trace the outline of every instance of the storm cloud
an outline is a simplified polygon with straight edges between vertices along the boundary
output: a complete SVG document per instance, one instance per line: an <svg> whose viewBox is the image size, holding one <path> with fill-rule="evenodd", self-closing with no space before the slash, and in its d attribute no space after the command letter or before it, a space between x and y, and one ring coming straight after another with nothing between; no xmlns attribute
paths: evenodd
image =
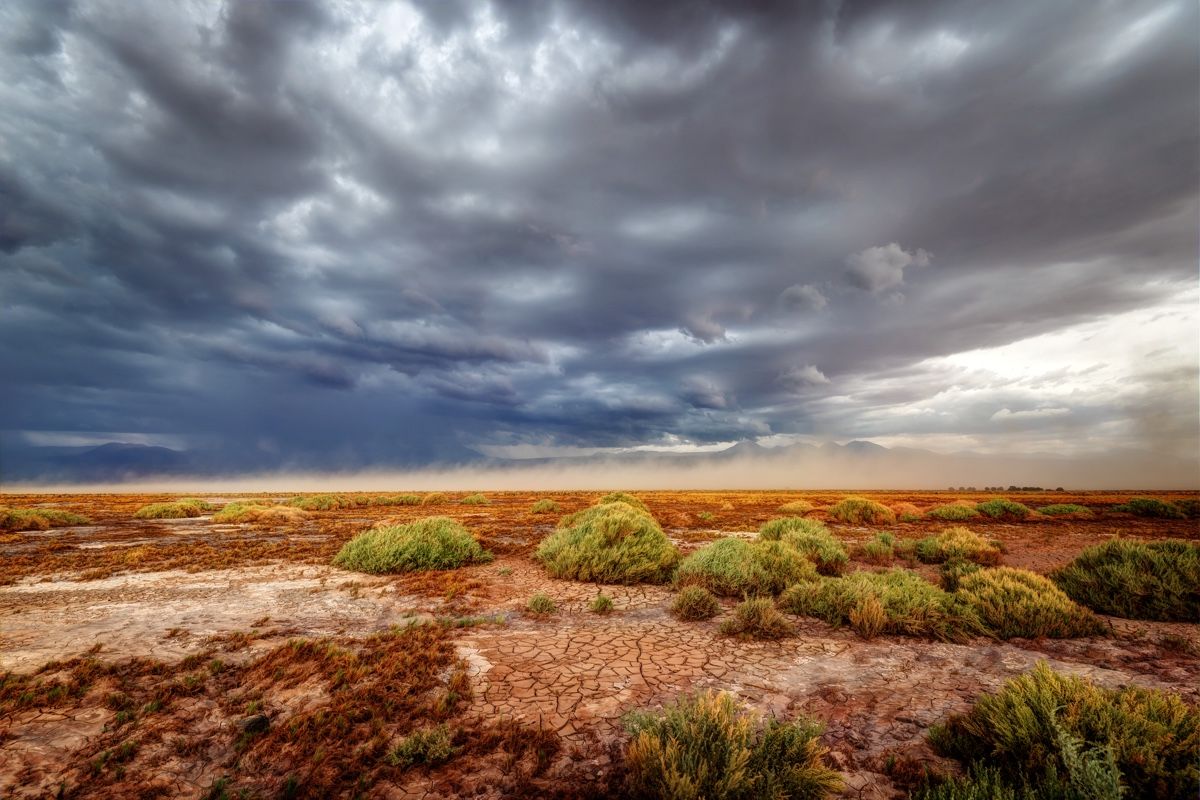
<svg viewBox="0 0 1200 800"><path fill-rule="evenodd" d="M231 471L289 467L320 469L461 462L497 448L699 448L722 442L868 438L885 444L998 453L1151 451L1196 458L1199 354L1197 269L1200 160L1198 9L1194 2L1000 4L979 2L684 3L270 2L189 3L20 0L0 8L0 237L0 445L78 439L157 442L217 452Z"/></svg>

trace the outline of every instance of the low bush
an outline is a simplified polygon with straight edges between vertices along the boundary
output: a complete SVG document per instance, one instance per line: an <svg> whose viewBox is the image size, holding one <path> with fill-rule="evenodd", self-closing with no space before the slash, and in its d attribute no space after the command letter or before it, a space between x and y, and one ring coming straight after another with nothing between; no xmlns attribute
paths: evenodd
<svg viewBox="0 0 1200 800"><path fill-rule="evenodd" d="M735 538L724 538L711 543L689 555L680 563L675 573L675 581L678 586L702 586L716 594L735 597L777 594L793 583L817 578L816 568L801 552L779 541L761 541L749 542Z"/></svg>
<svg viewBox="0 0 1200 800"><path fill-rule="evenodd" d="M538 593L531 596L526 606L526 611L531 614L537 616L545 616L553 614L557 611L557 606L553 599L544 593Z"/></svg>
<svg viewBox="0 0 1200 800"><path fill-rule="evenodd" d="M821 727L803 716L789 722L762 717L736 703L731 694L710 692L681 698L658 713L639 711L627 715L624 725L632 737L623 754L627 772L626 795L635 800L758 800L815 800L839 792L842 784L839 774L825 764L825 749L820 742Z"/></svg>
<svg viewBox="0 0 1200 800"><path fill-rule="evenodd" d="M379 574L438 569L452 569L468 564L490 561L492 557L460 523L446 517L430 517L407 524L372 528L357 535L345 544L333 560L333 565L356 571Z"/></svg>
<svg viewBox="0 0 1200 800"><path fill-rule="evenodd" d="M557 513L561 511L561 505L554 500L546 499L540 499L533 504L530 512L534 514L553 513Z"/></svg>
<svg viewBox="0 0 1200 800"><path fill-rule="evenodd" d="M446 503L448 500L447 496L443 493L439 492L432 492L423 496L420 501L420 505L425 506L440 505Z"/></svg>
<svg viewBox="0 0 1200 800"><path fill-rule="evenodd" d="M980 570L959 577L957 595L970 605L993 633L1004 639L1016 637L1031 638L1043 637L1068 638L1103 634L1107 628L1091 611L1075 603L1046 577L1025 570L1000 567Z"/></svg>
<svg viewBox="0 0 1200 800"><path fill-rule="evenodd" d="M319 494L315 495L304 495L295 497L289 501L289 505L308 511L321 511L334 510L349 507L353 504L347 499L333 494Z"/></svg>
<svg viewBox="0 0 1200 800"><path fill-rule="evenodd" d="M1186 517L1184 511L1174 504L1169 502L1154 498L1139 497L1130 499L1127 503L1113 507L1115 511L1126 512L1141 517L1167 519L1181 519Z"/></svg>
<svg viewBox="0 0 1200 800"><path fill-rule="evenodd" d="M977 504L976 510L994 519L1005 519L1022 520L1028 517L1032 512L1028 507L1021 503L1003 498L996 498Z"/></svg>
<svg viewBox="0 0 1200 800"><path fill-rule="evenodd" d="M947 641L961 641L987 632L977 614L957 597L940 589L909 570L891 570L879 573L857 572L841 578L823 578L814 582L798 584L785 591L779 601L780 608L795 614L816 617L836 626L852 623L851 613L857 610L862 616L866 598L874 598L882 607L886 621L877 632L931 637Z"/></svg>
<svg viewBox="0 0 1200 800"><path fill-rule="evenodd" d="M1200 745L1200 711L1169 692L1133 687L1117 690L1106 690L1080 678L1058 674L1042 663L1026 674L1008 682L997 694L983 696L969 713L953 717L930 731L930 740L942 754L958 758L976 770L985 765L999 773L991 779L1016 789L1020 798L1124 798L1135 800L1194 798L1200 772L1195 755ZM1001 795L942 794L930 796L948 798Z"/></svg>
<svg viewBox="0 0 1200 800"><path fill-rule="evenodd" d="M605 583L662 583L668 581L679 559L679 553L650 515L623 502L615 502L589 508L563 518L559 523L559 528L540 543L534 555L553 577Z"/></svg>
<svg viewBox="0 0 1200 800"><path fill-rule="evenodd" d="M984 539L965 527L954 527L945 530L935 536L919 540L914 546L914 553L919 560L926 563L939 563L952 559L961 559L987 565L999 564L1001 552L998 547Z"/></svg>
<svg viewBox="0 0 1200 800"><path fill-rule="evenodd" d="M491 500L481 493L475 493L463 497L459 502L464 505L491 505Z"/></svg>
<svg viewBox="0 0 1200 800"><path fill-rule="evenodd" d="M915 521L920 519L922 515L920 509L912 503L907 502L894 503L890 506L899 521Z"/></svg>
<svg viewBox="0 0 1200 800"><path fill-rule="evenodd" d="M718 614L721 608L718 600L709 590L701 586L686 586L678 592L670 607L670 613L678 619L685 621L697 621L710 619Z"/></svg>
<svg viewBox="0 0 1200 800"><path fill-rule="evenodd" d="M1187 518L1192 519L1200 518L1200 499L1192 498L1177 500L1175 504L1184 514Z"/></svg>
<svg viewBox="0 0 1200 800"><path fill-rule="evenodd" d="M1052 573L1051 578L1072 599L1099 612L1125 618L1193 622L1200 620L1200 543L1175 540L1148 542L1115 539L1086 549L1069 564Z"/></svg>
<svg viewBox="0 0 1200 800"><path fill-rule="evenodd" d="M404 768L420 765L431 767L440 765L450 760L457 749L452 745L453 735L446 725L439 725L434 727L417 730L402 739L389 753L389 760L392 765Z"/></svg>
<svg viewBox="0 0 1200 800"><path fill-rule="evenodd" d="M939 564L939 572L942 588L949 592L956 591L962 578L985 568L974 562L958 557L953 557Z"/></svg>
<svg viewBox="0 0 1200 800"><path fill-rule="evenodd" d="M861 546L861 554L865 560L878 564L889 564L894 560L896 540L893 534L886 532L881 532Z"/></svg>
<svg viewBox="0 0 1200 800"><path fill-rule="evenodd" d="M70 512L49 508L20 509L10 508L0 506L0 530L10 531L47 530L51 528L90 524L91 520L86 517Z"/></svg>
<svg viewBox="0 0 1200 800"><path fill-rule="evenodd" d="M771 640L783 639L795 632L792 624L779 612L772 601L767 598L755 598L743 601L735 607L733 617L724 621L720 626L720 633L741 638Z"/></svg>
<svg viewBox="0 0 1200 800"><path fill-rule="evenodd" d="M796 515L802 515L814 510L815 506L811 502L804 500L796 500L779 506L778 510L782 513Z"/></svg>
<svg viewBox="0 0 1200 800"><path fill-rule="evenodd" d="M220 510L213 514L212 521L216 523L296 524L308 520L308 514L302 509L288 505L274 505L234 502L227 504Z"/></svg>
<svg viewBox="0 0 1200 800"><path fill-rule="evenodd" d="M185 498L177 501L154 503L142 506L134 514L135 519L177 519L198 517L214 509L214 506L203 500L192 498Z"/></svg>
<svg viewBox="0 0 1200 800"><path fill-rule="evenodd" d="M1087 507L1077 504L1052 504L1044 506L1038 508L1037 511L1041 514L1048 516L1067 516L1084 518L1095 516Z"/></svg>
<svg viewBox="0 0 1200 800"><path fill-rule="evenodd" d="M413 506L420 505L422 499L419 495L413 494L395 494L391 495L382 495L369 498L369 505L376 506Z"/></svg>
<svg viewBox="0 0 1200 800"><path fill-rule="evenodd" d="M602 505L617 502L626 504L647 514L651 512L642 500L635 496L624 492L613 492L602 497L595 505Z"/></svg>
<svg viewBox="0 0 1200 800"><path fill-rule="evenodd" d="M823 575L837 575L845 571L849 558L844 546L828 529L824 524L817 520L792 517L771 520L761 526L759 532L759 539L765 541L779 541L795 549L811 561Z"/></svg>
<svg viewBox="0 0 1200 800"><path fill-rule="evenodd" d="M828 513L831 518L849 524L894 524L896 520L896 515L891 509L875 501L860 497L852 496L844 499L829 509Z"/></svg>
<svg viewBox="0 0 1200 800"><path fill-rule="evenodd" d="M979 517L981 513L972 506L959 503L953 503L945 505L939 506L929 510L925 516L931 519L946 521L961 521L973 518Z"/></svg>
<svg viewBox="0 0 1200 800"><path fill-rule="evenodd" d="M614 609L614 604L612 598L602 593L598 593L589 606L589 610L594 613L602 616L606 616L612 613Z"/></svg>

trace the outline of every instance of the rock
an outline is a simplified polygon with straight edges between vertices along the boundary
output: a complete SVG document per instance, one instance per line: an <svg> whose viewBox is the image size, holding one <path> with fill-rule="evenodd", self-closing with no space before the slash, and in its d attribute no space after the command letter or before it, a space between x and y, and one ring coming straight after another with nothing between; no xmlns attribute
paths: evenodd
<svg viewBox="0 0 1200 800"><path fill-rule="evenodd" d="M256 735L264 732L268 730L270 726L270 719L264 714L256 714L238 721L237 726L240 732L244 734Z"/></svg>

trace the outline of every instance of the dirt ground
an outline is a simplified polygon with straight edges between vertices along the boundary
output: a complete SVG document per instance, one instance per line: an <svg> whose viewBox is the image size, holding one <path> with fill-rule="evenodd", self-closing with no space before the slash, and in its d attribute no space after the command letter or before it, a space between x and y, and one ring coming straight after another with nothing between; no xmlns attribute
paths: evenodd
<svg viewBox="0 0 1200 800"><path fill-rule="evenodd" d="M814 620L794 617L798 635L778 642L746 643L718 635L720 620L685 624L667 614L672 590L658 586L600 586L550 579L530 555L561 514L530 514L533 501L548 496L566 513L589 506L601 493L489 493L490 506L462 506L456 493L437 506L375 506L310 512L304 521L273 525L217 525L209 516L180 520L135 521L136 508L170 497L139 495L5 495L0 503L17 508L48 506L85 514L92 525L0 535L0 673L0 793L2 797L299 797L608 796L619 777L620 716L701 688L726 689L766 712L785 717L803 712L825 723L824 741L847 781L846 797L898 798L921 768L946 768L924 742L927 728L1040 661L1109 686L1137 685L1169 689L1200 703L1200 625L1109 620L1112 635L1077 640L979 640L959 645L894 636L865 640ZM1200 539L1196 520L1147 520L1112 510L1133 493L1003 493L1030 506L1076 501L1096 512L1087 520L1034 516L1018 523L973 519L968 527L1004 544L1004 564L1045 572L1066 563L1085 547L1113 537ZM329 560L349 537L382 519L404 521L437 514L461 520L497 557L490 563L448 572L376 578L332 568ZM785 502L803 498L822 508L849 492L638 492L671 538L686 552L723 535L751 536ZM357 694L346 675L378 676L389 658L417 658L409 639L371 639L414 621L438 621L440 634L419 641L431 654L426 682L397 699L384 687ZM388 766L364 742L392 743L427 720L453 728L458 755L442 766ZM850 549L886 528L901 538L923 537L953 524L924 520L887 526L829 525ZM922 511L957 499L986 500L986 493L857 492L894 507L907 502ZM522 611L531 594L549 594L559 606L554 615L535 618ZM615 613L601 618L587 609L598 590L614 598ZM931 568L900 562L933 579ZM327 648L316 655L298 641ZM364 709L343 708L349 696Z"/></svg>

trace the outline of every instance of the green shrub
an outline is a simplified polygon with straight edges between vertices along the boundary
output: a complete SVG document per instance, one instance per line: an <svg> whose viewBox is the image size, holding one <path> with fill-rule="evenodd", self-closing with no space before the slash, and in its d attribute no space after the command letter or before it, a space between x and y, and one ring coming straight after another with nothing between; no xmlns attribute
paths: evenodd
<svg viewBox="0 0 1200 800"><path fill-rule="evenodd" d="M0 530L9 531L46 530L51 528L90 524L91 520L86 517L70 512L49 508L17 509L0 506Z"/></svg>
<svg viewBox="0 0 1200 800"><path fill-rule="evenodd" d="M895 513L889 508L875 501L860 497L852 496L844 499L829 509L828 513L831 518L849 524L894 524L896 520Z"/></svg>
<svg viewBox="0 0 1200 800"><path fill-rule="evenodd" d="M418 730L403 738L389 754L389 760L392 765L404 768L420 765L431 767L440 765L450 760L456 749L452 744L453 737L449 729L443 724L435 727Z"/></svg>
<svg viewBox="0 0 1200 800"><path fill-rule="evenodd" d="M977 614L957 597L940 589L909 570L891 570L878 573L858 572L839 578L822 578L815 582L796 584L783 593L779 601L780 608L795 614L816 617L836 626L851 623L851 612L862 607L865 598L872 597L882 605L886 620L880 632L916 636L927 636L947 641L961 641L986 632Z"/></svg>
<svg viewBox="0 0 1200 800"><path fill-rule="evenodd" d="M649 509L642 500L635 496L624 492L613 492L602 497L595 505L602 505L615 502L620 503L624 503L647 514L650 514Z"/></svg>
<svg viewBox="0 0 1200 800"><path fill-rule="evenodd" d="M627 770L627 796L636 800L758 800L806 800L823 798L840 791L842 783L839 774L824 764L826 750L819 741L821 726L801 716L790 722L762 717L737 704L731 694L710 692L681 698L658 713L639 711L627 715L624 725L632 737L623 754Z"/></svg>
<svg viewBox="0 0 1200 800"><path fill-rule="evenodd" d="M1099 612L1127 618L1192 622L1200 621L1200 543L1177 540L1143 542L1115 539L1086 549L1070 564L1052 573L1051 577L1072 599Z"/></svg>
<svg viewBox="0 0 1200 800"><path fill-rule="evenodd" d="M1028 673L1007 683L997 694L983 696L969 713L950 718L946 724L932 729L929 736L937 751L973 765L990 765L1010 786L1029 789L1036 798L1091 798L1116 797L1110 790L1098 792L1105 784L1106 762L1113 764L1128 800L1159 798L1194 798L1200 775L1195 755L1200 747L1200 712L1169 692L1133 687L1108 691L1080 678L1057 674L1042 662Z"/></svg>
<svg viewBox="0 0 1200 800"><path fill-rule="evenodd" d="M606 616L612 613L614 609L614 604L612 598L602 593L598 593L589 606L589 610L598 615Z"/></svg>
<svg viewBox="0 0 1200 800"><path fill-rule="evenodd" d="M1030 515L1031 511L1028 507L1021 503L1004 498L996 498L977 504L976 509L981 513L995 519L1025 519Z"/></svg>
<svg viewBox="0 0 1200 800"><path fill-rule="evenodd" d="M697 518L705 522L709 522L715 519L715 515L711 512L707 511L701 511L697 513Z"/></svg>
<svg viewBox="0 0 1200 800"><path fill-rule="evenodd" d="M1192 519L1200 518L1200 499L1192 498L1177 500L1175 504L1184 514L1187 518Z"/></svg>
<svg viewBox="0 0 1200 800"><path fill-rule="evenodd" d="M491 505L491 500L481 493L475 493L462 498L459 502L464 505Z"/></svg>
<svg viewBox="0 0 1200 800"><path fill-rule="evenodd" d="M959 577L957 594L972 607L988 627L1000 638L1022 637L1027 638L1045 637L1062 638L1097 635L1105 632L1105 626L1091 611L1075 603L1046 577L1025 570L1000 567L981 570Z"/></svg>
<svg viewBox="0 0 1200 800"><path fill-rule="evenodd" d="M791 517L771 520L760 526L759 539L765 541L780 541L798 551L815 564L819 572L828 575L837 575L845 571L849 560L848 554L839 540L818 520Z"/></svg>
<svg viewBox="0 0 1200 800"><path fill-rule="evenodd" d="M335 566L366 573L392 573L436 569L451 569L467 564L490 561L492 557L461 524L447 517L430 517L406 524L373 528L357 535L344 545L333 560Z"/></svg>
<svg viewBox="0 0 1200 800"><path fill-rule="evenodd" d="M539 616L544 616L554 614L557 610L557 606L553 599L544 593L537 593L532 596L527 603L526 610L531 614Z"/></svg>
<svg viewBox="0 0 1200 800"><path fill-rule="evenodd" d="M981 565L960 557L953 557L941 563L939 567L939 572L942 588L949 592L956 591L962 578L983 569Z"/></svg>
<svg viewBox="0 0 1200 800"><path fill-rule="evenodd" d="M213 514L212 521L216 523L258 523L291 524L302 522L308 518L307 511L288 505L272 505L252 503L230 502Z"/></svg>
<svg viewBox="0 0 1200 800"><path fill-rule="evenodd" d="M330 494L319 494L298 496L289 501L289 505L308 511L324 511L341 509L350 506L349 501L342 497Z"/></svg>
<svg viewBox="0 0 1200 800"><path fill-rule="evenodd" d="M896 541L893 534L886 532L880 532L870 540L864 543L861 547L862 556L870 562L878 564L890 564L895 556L895 547Z"/></svg>
<svg viewBox="0 0 1200 800"><path fill-rule="evenodd" d="M554 500L546 499L540 499L533 504L530 512L534 514L553 513L561 512L561 505Z"/></svg>
<svg viewBox="0 0 1200 800"><path fill-rule="evenodd" d="M1090 517L1095 516L1087 507L1077 504L1053 504L1044 506L1038 508L1037 511L1042 514L1048 516L1067 516Z"/></svg>
<svg viewBox="0 0 1200 800"><path fill-rule="evenodd" d="M945 521L962 521L980 516L980 512L971 506L958 503L952 503L945 505L939 506L929 510L925 516L928 518Z"/></svg>
<svg viewBox="0 0 1200 800"><path fill-rule="evenodd" d="M1113 510L1130 513L1139 517L1170 519L1182 519L1186 516L1183 510L1174 504L1163 500L1153 498L1139 497L1130 500L1122 505L1115 506Z"/></svg>
<svg viewBox="0 0 1200 800"><path fill-rule="evenodd" d="M415 506L421 504L421 497L415 494L396 494L392 495L387 495L377 496L369 499L368 504L374 506Z"/></svg>
<svg viewBox="0 0 1200 800"><path fill-rule="evenodd" d="M783 513L793 515L802 515L812 511L815 507L812 503L806 500L796 500L782 505L777 509Z"/></svg>
<svg viewBox="0 0 1200 800"><path fill-rule="evenodd" d="M142 506L134 514L135 519L170 519L193 518L198 517L209 511L213 510L214 506L202 500L194 498L185 498L178 501L155 503Z"/></svg>
<svg viewBox="0 0 1200 800"><path fill-rule="evenodd" d="M614 502L589 508L563 518L559 523L559 528L540 543L535 554L553 577L605 583L662 583L667 581L679 559L679 553L650 515L623 502Z"/></svg>
<svg viewBox="0 0 1200 800"><path fill-rule="evenodd" d="M670 608L670 613L678 619L685 621L697 621L710 619L720 612L720 604L716 597L707 589L701 586L692 585L683 587L676 596Z"/></svg>
<svg viewBox="0 0 1200 800"><path fill-rule="evenodd" d="M446 503L448 499L444 493L438 492L433 492L425 495L421 498L420 505L424 506L439 505Z"/></svg>
<svg viewBox="0 0 1200 800"><path fill-rule="evenodd" d="M1000 560L1000 549L965 527L954 527L945 530L935 536L919 540L914 547L914 552L918 559L926 563L937 563L956 558L987 565L997 564Z"/></svg>
<svg viewBox="0 0 1200 800"><path fill-rule="evenodd" d="M817 578L815 568L801 553L779 542L763 541L749 542L735 538L724 538L711 543L687 556L679 565L675 573L675 583L679 586L702 586L719 595L738 597L746 595L774 595L796 582Z"/></svg>
<svg viewBox="0 0 1200 800"><path fill-rule="evenodd" d="M1029 796L1024 792L1020 793L1001 776L999 770L981 765L974 765L965 776L959 777L952 776L941 782L922 786L911 795L912 800L1040 800Z"/></svg>
<svg viewBox="0 0 1200 800"><path fill-rule="evenodd" d="M782 639L794 633L793 625L776 609L774 602L767 598L756 598L743 601L734 608L734 616L721 624L719 629L721 634L745 638L772 640Z"/></svg>

